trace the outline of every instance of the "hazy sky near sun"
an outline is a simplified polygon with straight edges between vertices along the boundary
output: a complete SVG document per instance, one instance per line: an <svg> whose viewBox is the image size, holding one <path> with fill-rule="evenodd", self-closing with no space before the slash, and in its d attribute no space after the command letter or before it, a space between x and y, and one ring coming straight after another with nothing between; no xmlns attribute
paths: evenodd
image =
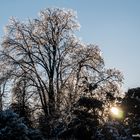
<svg viewBox="0 0 140 140"><path fill-rule="evenodd" d="M77 11L78 19L81 25L81 28L78 36L82 38L82 41L88 43L92 43L100 46L101 51L102 49L104 59L105 61L106 67L113 68L115 67L123 72L125 80L124 81L124 85L125 89L140 86L140 0L0 0L0 39L4 35L3 31L3 27L8 23L8 19L12 16L16 17L21 20L25 20L28 18L36 18L39 11L42 9L50 7L71 8Z"/></svg>

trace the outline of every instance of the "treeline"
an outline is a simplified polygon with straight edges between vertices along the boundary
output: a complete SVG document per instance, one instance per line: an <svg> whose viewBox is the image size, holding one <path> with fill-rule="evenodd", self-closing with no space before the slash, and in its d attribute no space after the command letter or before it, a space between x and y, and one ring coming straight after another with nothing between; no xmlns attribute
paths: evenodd
<svg viewBox="0 0 140 140"><path fill-rule="evenodd" d="M121 87L123 79L121 72L115 69L106 69L100 49L97 45L89 44L84 43L75 36L75 31L80 27L74 10L54 8L49 8L40 12L39 17L35 19L22 22L14 18L10 19L10 23L6 27L6 31L1 44L0 57L0 140L14 140L56 139L87 139L100 140L135 139L132 135L139 134L139 116L138 112L139 104L139 88L129 90L125 95L122 94ZM116 106L124 110L121 119L111 114L110 110L112 106Z"/></svg>

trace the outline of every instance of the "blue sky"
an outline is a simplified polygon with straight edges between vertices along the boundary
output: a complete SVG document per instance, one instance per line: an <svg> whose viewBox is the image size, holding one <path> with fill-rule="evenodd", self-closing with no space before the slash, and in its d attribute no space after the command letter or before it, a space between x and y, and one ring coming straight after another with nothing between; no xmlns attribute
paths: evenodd
<svg viewBox="0 0 140 140"><path fill-rule="evenodd" d="M88 43L92 43L100 46L101 51L102 49L104 59L105 61L106 67L113 68L115 67L123 72L125 80L124 81L124 87L126 90L129 88L140 86L140 0L0 0L0 39L4 35L3 31L3 27L8 23L8 19L12 16L16 17L21 20L25 20L28 18L35 18L40 10L48 7L52 7L69 8L73 9L77 11L78 19L81 25L81 29L78 35L84 42Z"/></svg>

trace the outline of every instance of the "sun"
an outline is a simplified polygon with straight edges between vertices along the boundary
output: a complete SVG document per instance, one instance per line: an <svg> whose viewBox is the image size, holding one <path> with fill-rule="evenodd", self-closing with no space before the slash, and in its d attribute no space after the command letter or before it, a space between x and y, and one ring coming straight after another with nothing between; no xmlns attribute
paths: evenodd
<svg viewBox="0 0 140 140"><path fill-rule="evenodd" d="M119 115L119 109L116 107L112 107L111 110L111 112L115 115Z"/></svg>
<svg viewBox="0 0 140 140"><path fill-rule="evenodd" d="M121 118L119 119L123 118L123 112L121 108L115 107L111 107L110 112L111 110L111 115L116 118Z"/></svg>

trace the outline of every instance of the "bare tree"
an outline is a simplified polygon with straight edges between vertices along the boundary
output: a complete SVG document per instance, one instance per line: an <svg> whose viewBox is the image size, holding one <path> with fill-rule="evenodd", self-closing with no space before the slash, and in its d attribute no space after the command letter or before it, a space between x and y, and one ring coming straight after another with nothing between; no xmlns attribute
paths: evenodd
<svg viewBox="0 0 140 140"><path fill-rule="evenodd" d="M29 82L28 87L33 88L36 92L45 115L53 115L56 109L65 108L60 104L69 105L74 103L77 99L80 94L84 93L84 89L88 87L88 93L92 93L92 88L102 87L114 81L118 82L117 84L122 82L122 78L120 73L108 73L104 68L104 62L99 47L94 45L88 45L83 43L75 37L74 33L79 27L75 13L71 10L62 9L56 8L50 8L40 11L39 18L25 22L21 22L13 18L11 19L9 24L6 27L6 33L2 45L1 58L7 60L8 60L8 65L15 69L12 74L14 79L18 80L26 74L26 78L27 78Z"/></svg>

